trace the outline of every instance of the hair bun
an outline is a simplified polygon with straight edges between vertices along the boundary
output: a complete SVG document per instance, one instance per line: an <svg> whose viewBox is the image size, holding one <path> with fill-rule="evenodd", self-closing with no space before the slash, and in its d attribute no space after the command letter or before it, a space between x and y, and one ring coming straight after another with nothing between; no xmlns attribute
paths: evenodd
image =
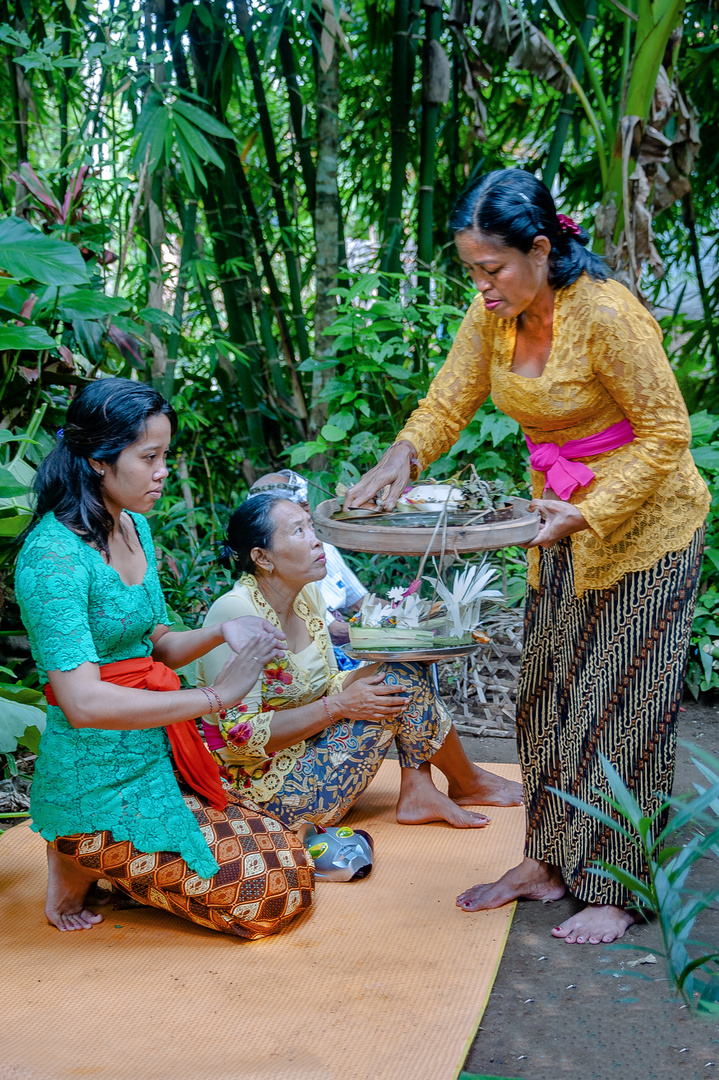
<svg viewBox="0 0 719 1080"><path fill-rule="evenodd" d="M234 550L228 542L224 541L218 545L218 560L225 569L231 570L236 559L236 554Z"/></svg>

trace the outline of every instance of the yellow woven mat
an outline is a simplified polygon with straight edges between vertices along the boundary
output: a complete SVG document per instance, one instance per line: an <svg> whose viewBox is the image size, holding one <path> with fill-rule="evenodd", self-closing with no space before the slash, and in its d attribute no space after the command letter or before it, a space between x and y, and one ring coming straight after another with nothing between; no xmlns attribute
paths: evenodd
<svg viewBox="0 0 719 1080"><path fill-rule="evenodd" d="M44 921L45 843L24 824L10 829L0 840L0 1080L440 1080L456 1078L487 1001L508 932L513 908L467 915L455 906L455 895L480 880L492 880L520 859L525 818L522 808L491 809L492 825L481 831L461 831L441 825L397 826L393 813L399 782L397 762L388 760L346 821L367 827L375 839L376 864L370 878L350 884L318 883L314 908L282 935L252 943L232 939L153 909L105 910L105 922L87 931L61 934ZM516 765L490 766L511 779L519 775Z"/></svg>

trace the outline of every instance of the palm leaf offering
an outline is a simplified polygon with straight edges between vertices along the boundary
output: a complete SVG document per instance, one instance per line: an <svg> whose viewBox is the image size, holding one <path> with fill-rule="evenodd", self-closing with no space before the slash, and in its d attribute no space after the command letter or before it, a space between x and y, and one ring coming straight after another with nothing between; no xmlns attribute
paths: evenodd
<svg viewBox="0 0 719 1080"><path fill-rule="evenodd" d="M472 643L479 626L483 600L502 598L502 591L486 587L498 572L485 558L479 564L466 564L463 570L455 573L451 588L438 577L423 577L431 589L431 598L424 599L411 587L407 590L397 587L391 589L385 600L372 593L366 596L358 613L350 622L350 644L356 648L384 650L388 649L435 648Z"/></svg>

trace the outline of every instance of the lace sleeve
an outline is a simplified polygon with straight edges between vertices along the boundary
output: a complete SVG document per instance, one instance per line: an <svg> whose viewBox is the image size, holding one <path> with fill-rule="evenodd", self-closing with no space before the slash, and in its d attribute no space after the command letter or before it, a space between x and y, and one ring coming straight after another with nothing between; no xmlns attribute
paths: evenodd
<svg viewBox="0 0 719 1080"><path fill-rule="evenodd" d="M21 554L18 564L15 583L22 616L30 637L34 658L42 674L55 670L70 671L86 662L101 663L90 626L88 612L90 576L77 540L68 532L67 540L58 528L48 537L31 534Z"/></svg>
<svg viewBox="0 0 719 1080"><path fill-rule="evenodd" d="M614 294L612 303L604 302L598 306L593 345L595 353L592 359L595 374L632 424L636 439L616 458L617 464L606 477L596 483L581 504L581 510L591 529L601 539L606 538L640 506L657 488L663 478L677 468L691 441L691 432L687 410L672 370L661 343L661 332L653 317L625 290Z"/></svg>
<svg viewBox="0 0 719 1080"><path fill-rule="evenodd" d="M477 296L471 305L461 324L446 361L431 383L427 394L396 438L408 440L416 449L418 458L425 466L436 460L455 443L461 431L472 419L490 393L490 357L483 332L486 314L481 296Z"/></svg>

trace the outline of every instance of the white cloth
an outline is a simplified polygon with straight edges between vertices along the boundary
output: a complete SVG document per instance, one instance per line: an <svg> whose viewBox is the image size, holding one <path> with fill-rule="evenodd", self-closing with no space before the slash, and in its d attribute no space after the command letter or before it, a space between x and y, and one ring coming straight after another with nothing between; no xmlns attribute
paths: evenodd
<svg viewBox="0 0 719 1080"><path fill-rule="evenodd" d="M318 582L324 601L327 606L327 621L331 622L335 617L330 613L338 609L347 609L365 596L368 591L349 567L336 547L328 543L323 543L326 560L327 576Z"/></svg>

